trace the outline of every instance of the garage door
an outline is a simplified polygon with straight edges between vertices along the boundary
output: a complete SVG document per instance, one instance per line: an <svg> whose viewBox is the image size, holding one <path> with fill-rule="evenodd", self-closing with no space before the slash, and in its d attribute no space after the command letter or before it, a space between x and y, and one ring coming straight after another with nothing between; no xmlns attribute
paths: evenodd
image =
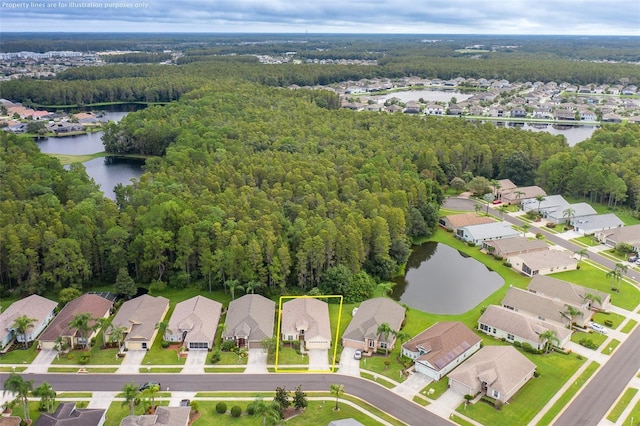
<svg viewBox="0 0 640 426"><path fill-rule="evenodd" d="M208 350L208 346L207 342L190 342L189 345L189 349L192 350Z"/></svg>

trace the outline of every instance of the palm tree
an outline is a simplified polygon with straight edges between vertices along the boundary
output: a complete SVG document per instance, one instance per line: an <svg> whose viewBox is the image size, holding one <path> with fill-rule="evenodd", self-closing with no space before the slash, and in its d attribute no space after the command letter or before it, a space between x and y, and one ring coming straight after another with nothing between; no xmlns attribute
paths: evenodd
<svg viewBox="0 0 640 426"><path fill-rule="evenodd" d="M395 284L391 282L382 282L377 285L378 292L379 291L382 295L386 296L389 296L392 292Z"/></svg>
<svg viewBox="0 0 640 426"><path fill-rule="evenodd" d="M246 293L249 294L247 293L255 294L255 290L261 289L261 288L265 287L265 284L259 281L249 281L246 285Z"/></svg>
<svg viewBox="0 0 640 426"><path fill-rule="evenodd" d="M558 339L557 334L554 330L546 330L545 332L541 333L540 333L539 337L542 342L544 342L545 352L546 353L548 353L551 346L556 346L560 344L560 340Z"/></svg>
<svg viewBox="0 0 640 426"><path fill-rule="evenodd" d="M526 234L527 232L531 227L532 226L527 223L523 223L521 226L521 227L523 231L523 238L526 238Z"/></svg>
<svg viewBox="0 0 640 426"><path fill-rule="evenodd" d="M336 397L336 401L335 412L339 409L338 405L338 401L340 397L344 394L344 385L340 384L331 384L330 387L330 393Z"/></svg>
<svg viewBox="0 0 640 426"><path fill-rule="evenodd" d="M521 196L525 195L525 192L517 190L515 191L514 192L516 201L517 199L518 201L521 197Z"/></svg>
<svg viewBox="0 0 640 426"><path fill-rule="evenodd" d="M539 195L535 197L535 200L538 201L538 214L540 214L541 204L544 200L545 202L545 197L541 195Z"/></svg>
<svg viewBox="0 0 640 426"><path fill-rule="evenodd" d="M151 400L151 405L152 411L155 407L155 397L158 393L160 390L159 385L155 384L153 384L148 387L142 392L143 395Z"/></svg>
<svg viewBox="0 0 640 426"><path fill-rule="evenodd" d="M75 315L73 319L68 324L69 328L75 329L79 332L86 350L89 349L90 345L89 337L89 332L96 329L96 323L92 324L90 323L95 320L93 320L90 313L80 313Z"/></svg>
<svg viewBox="0 0 640 426"><path fill-rule="evenodd" d="M277 403L273 402L269 403L265 401L261 398L258 398L250 404L254 412L254 416L262 415L263 421L263 426L265 426L268 419L270 424L277 424L281 420L279 411L279 407Z"/></svg>
<svg viewBox="0 0 640 426"><path fill-rule="evenodd" d="M122 391L124 398L122 405L128 404L131 416L135 415L134 414L134 409L136 400L138 399L140 394L138 386L133 383L129 383L124 385Z"/></svg>
<svg viewBox="0 0 640 426"><path fill-rule="evenodd" d="M571 220L575 215L575 211L573 208L569 207L563 211L563 217L566 217L567 219L567 225L570 225Z"/></svg>
<svg viewBox="0 0 640 426"><path fill-rule="evenodd" d="M166 333L172 334L172 330L168 328L169 322L165 320L158 323L157 322L156 328L157 328L162 340L166 340Z"/></svg>
<svg viewBox="0 0 640 426"><path fill-rule="evenodd" d="M119 349L121 345L127 331L127 328L123 326L119 326L121 327L112 327L110 332L109 335L109 342L112 343L117 343Z"/></svg>
<svg viewBox="0 0 640 426"><path fill-rule="evenodd" d="M474 206L475 211L477 215L479 214L482 209L482 206L481 205L476 203Z"/></svg>
<svg viewBox="0 0 640 426"><path fill-rule="evenodd" d="M226 287L228 287L230 291L232 296L232 300L235 300L235 290L244 290L244 287L240 285L239 281L234 279L235 280L229 280L225 282Z"/></svg>
<svg viewBox="0 0 640 426"><path fill-rule="evenodd" d="M411 337L411 335L410 334L403 331L399 331L395 333L394 333L397 340L398 340L402 343L409 340Z"/></svg>
<svg viewBox="0 0 640 426"><path fill-rule="evenodd" d="M379 341L384 339L386 344L385 349L385 355L388 355L388 347L389 345L387 341L389 335L391 334L395 334L396 332L391 328L389 324L385 322L385 323L380 324L377 330L377 333L379 337ZM380 337L384 336L384 338L383 339Z"/></svg>
<svg viewBox="0 0 640 426"><path fill-rule="evenodd" d="M108 330L112 323L113 318L111 317L102 317L104 318L99 318L97 321L98 325L101 330L103 339L103 343L106 347L108 340L107 334Z"/></svg>
<svg viewBox="0 0 640 426"><path fill-rule="evenodd" d="M609 271L606 275L606 277L612 277L612 286L613 284L612 290L619 293L619 283L623 276L628 270L628 266L621 263L617 263L613 270Z"/></svg>
<svg viewBox="0 0 640 426"><path fill-rule="evenodd" d="M595 295L591 293L585 293L582 298L585 303L589 302L589 308L591 309L594 302L598 302L599 306L603 307L602 306L602 300L600 296L599 295Z"/></svg>
<svg viewBox="0 0 640 426"><path fill-rule="evenodd" d="M4 388L3 395L9 392L13 393L21 401L25 420L30 421L28 403L28 397L33 388L33 380L25 380L19 375L11 372L9 376L5 381L3 387Z"/></svg>
<svg viewBox="0 0 640 426"><path fill-rule="evenodd" d="M570 329L573 323L574 318L578 316L583 316L583 312L577 309L573 306L571 305L565 304L565 311L561 312L561 314L569 319L569 322L566 327Z"/></svg>
<svg viewBox="0 0 640 426"><path fill-rule="evenodd" d="M500 214L500 217L502 220L504 215L507 211L508 213L508 208L506 206L502 205L501 205L496 209L498 210Z"/></svg>
<svg viewBox="0 0 640 426"><path fill-rule="evenodd" d="M41 406L44 406L48 412L52 412L57 394L50 384L44 381L42 384L33 390L33 395L41 398Z"/></svg>
<svg viewBox="0 0 640 426"><path fill-rule="evenodd" d="M585 248L583 248L579 250L574 253L579 256L579 261L580 263L583 259L584 258L589 258L588 250Z"/></svg>
<svg viewBox="0 0 640 426"><path fill-rule="evenodd" d="M33 325L38 319L30 318L26 315L22 315L16 318L15 318L10 328L14 330L17 335L23 337L23 343L25 350L28 346L27 337L28 330L33 327Z"/></svg>

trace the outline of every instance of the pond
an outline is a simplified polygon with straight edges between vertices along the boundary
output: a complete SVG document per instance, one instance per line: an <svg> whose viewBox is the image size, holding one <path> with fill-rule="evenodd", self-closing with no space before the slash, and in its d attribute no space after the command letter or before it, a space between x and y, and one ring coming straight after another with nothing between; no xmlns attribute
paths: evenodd
<svg viewBox="0 0 640 426"><path fill-rule="evenodd" d="M405 277L397 279L391 297L413 308L430 313L458 315L469 311L501 287L504 283L503 277L478 261L445 244L434 242L428 242L415 247L407 263Z"/></svg>

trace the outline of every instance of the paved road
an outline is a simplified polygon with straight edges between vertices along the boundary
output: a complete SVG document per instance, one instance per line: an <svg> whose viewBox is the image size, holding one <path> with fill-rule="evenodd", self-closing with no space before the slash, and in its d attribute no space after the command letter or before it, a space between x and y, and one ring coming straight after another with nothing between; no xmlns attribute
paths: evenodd
<svg viewBox="0 0 640 426"><path fill-rule="evenodd" d="M582 426L597 425L607 412L614 404L617 398L640 368L640 327L636 329L618 349L570 405L553 425L560 426Z"/></svg>
<svg viewBox="0 0 640 426"><path fill-rule="evenodd" d="M35 387L46 380L57 391L120 391L125 383L137 383L151 379L159 381L163 389L169 387L171 391L226 391L230 392L241 391L274 391L277 386L284 386L291 390L301 384L304 391L329 391L331 383L339 383L344 385L346 393L360 398L410 425L449 426L454 424L430 412L424 408L400 396L381 386L360 378L336 374L230 374L218 373L205 375L173 374L139 375L107 374L26 374L23 378L35 381ZM0 383L4 382L8 375L3 372L0 376Z"/></svg>

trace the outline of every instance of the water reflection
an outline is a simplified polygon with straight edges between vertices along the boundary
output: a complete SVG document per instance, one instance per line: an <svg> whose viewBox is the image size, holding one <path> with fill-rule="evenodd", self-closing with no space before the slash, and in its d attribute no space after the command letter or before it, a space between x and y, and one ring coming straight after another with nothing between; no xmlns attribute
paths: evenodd
<svg viewBox="0 0 640 426"><path fill-rule="evenodd" d="M473 308L503 285L504 281L501 276L473 258L464 255L452 247L434 242L428 242L415 247L407 263L405 277L396 280L396 284L391 297L411 307L427 312L437 314L461 314Z"/></svg>

